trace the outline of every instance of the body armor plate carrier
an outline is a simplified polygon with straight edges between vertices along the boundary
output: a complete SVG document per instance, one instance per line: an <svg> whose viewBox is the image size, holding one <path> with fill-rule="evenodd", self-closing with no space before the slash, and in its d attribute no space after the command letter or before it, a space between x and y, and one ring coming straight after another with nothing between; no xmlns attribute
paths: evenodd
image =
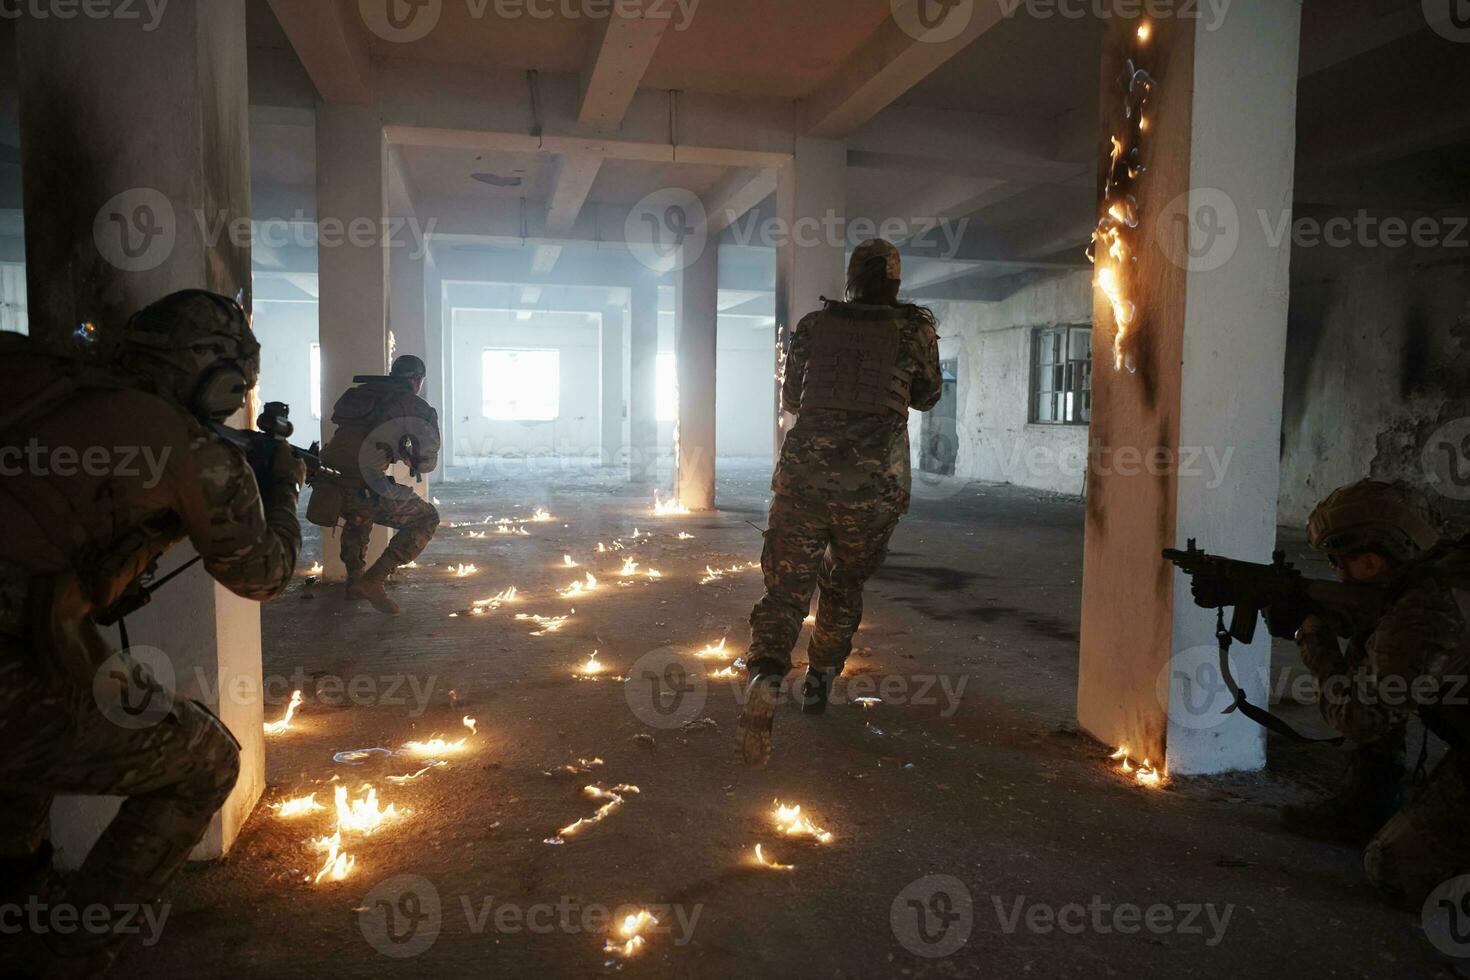
<svg viewBox="0 0 1470 980"><path fill-rule="evenodd" d="M833 303L820 313L814 325L812 351L807 365L801 400L801 409L835 409L871 414L893 413L906 416L910 405L910 373L899 368L901 329L909 317L906 309Z"/></svg>

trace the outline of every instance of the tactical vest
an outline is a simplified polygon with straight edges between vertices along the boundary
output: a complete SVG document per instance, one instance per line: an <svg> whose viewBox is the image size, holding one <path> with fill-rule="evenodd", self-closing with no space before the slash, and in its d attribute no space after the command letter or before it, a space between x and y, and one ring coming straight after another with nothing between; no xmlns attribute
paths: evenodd
<svg viewBox="0 0 1470 980"><path fill-rule="evenodd" d="M370 383L353 387L345 392L334 405L331 421L338 428L322 454L323 462L345 474L350 482L379 483L378 477L395 462L409 462L401 452L404 437L412 438L421 461L436 463L440 448L440 437L432 408L408 391L378 383ZM412 414L404 414L405 402Z"/></svg>
<svg viewBox="0 0 1470 980"><path fill-rule="evenodd" d="M910 317L907 309L834 303L822 311L812 325L812 348L806 368L801 400L801 409L834 409L870 414L894 413L905 417L910 407L911 373L899 367L902 329Z"/></svg>

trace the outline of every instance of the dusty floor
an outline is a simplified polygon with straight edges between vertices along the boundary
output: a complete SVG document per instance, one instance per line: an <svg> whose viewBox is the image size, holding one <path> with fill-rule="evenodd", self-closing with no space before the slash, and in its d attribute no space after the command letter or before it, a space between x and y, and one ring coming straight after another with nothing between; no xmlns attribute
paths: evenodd
<svg viewBox="0 0 1470 980"><path fill-rule="evenodd" d="M1292 750L1274 759L1272 774L1144 789L1118 773L1105 748L1076 733L1073 710L1083 509L1079 503L989 486L930 488L897 534L890 563L870 588L869 616L849 671L885 702L870 709L843 702L818 721L783 707L770 769L750 772L734 760L736 686L716 679L650 711L648 668L661 673L670 649L696 676L730 662L691 654L724 636L738 652L761 580L749 569L700 585L706 571L758 559L767 492L759 469L726 467L718 515L653 519L647 495L595 472L546 465L435 488L447 526L394 593L407 613L390 620L305 581L264 612L266 675L279 679L267 717L279 717L293 676L306 677L306 699L290 731L269 740L267 804L311 792L331 804L335 777L355 790L368 781L404 815L369 837L343 835L356 864L346 881L312 883L324 855L310 841L333 832L330 811L288 820L262 805L226 862L189 868L174 888L163 940L124 959L121 976L493 976L828 977L1061 975L1387 977L1454 975L1412 916L1379 907L1349 850L1304 844L1278 830L1272 806L1337 773L1333 750ZM662 924L631 959L604 952L606 912L632 903L653 910ZM391 782L428 764L410 754L333 761L345 749L392 748L437 735L466 745L412 782ZM770 816L774 799L798 805L833 836L827 845L776 834ZM550 844L559 829L599 809L583 786L636 785L604 819ZM528 517L542 505L556 518L511 536L477 524L488 515ZM562 614L576 610L561 631L539 636L514 614ZM477 617L463 611L514 584L522 600ZM634 674L632 682L573 678L594 649L610 675ZM602 588L574 601L555 592L589 569ZM619 579L625 553L664 577ZM756 843L795 871L758 868L750 858ZM456 579L445 566L475 563L478 574ZM619 538L630 550L594 553Z"/></svg>

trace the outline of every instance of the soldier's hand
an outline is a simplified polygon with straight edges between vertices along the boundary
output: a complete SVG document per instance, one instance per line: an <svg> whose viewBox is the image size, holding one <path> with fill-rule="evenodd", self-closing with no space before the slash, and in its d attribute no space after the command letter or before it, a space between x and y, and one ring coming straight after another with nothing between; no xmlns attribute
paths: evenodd
<svg viewBox="0 0 1470 980"><path fill-rule="evenodd" d="M1231 586L1228 580L1213 575L1203 574L1192 577L1191 589L1196 605L1208 609L1217 609L1234 604Z"/></svg>
<svg viewBox="0 0 1470 980"><path fill-rule="evenodd" d="M298 492L306 481L307 469L305 463L296 456L289 443L279 442L272 459L272 477L277 484L289 484Z"/></svg>
<svg viewBox="0 0 1470 980"><path fill-rule="evenodd" d="M1264 616L1270 636L1285 639L1293 639L1309 620L1317 620L1311 614L1311 608L1304 602L1293 600L1284 600L1265 610Z"/></svg>

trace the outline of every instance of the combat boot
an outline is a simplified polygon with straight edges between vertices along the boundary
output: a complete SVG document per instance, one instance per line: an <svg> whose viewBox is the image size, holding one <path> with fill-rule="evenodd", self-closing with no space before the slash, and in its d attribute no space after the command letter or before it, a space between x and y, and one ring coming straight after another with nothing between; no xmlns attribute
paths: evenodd
<svg viewBox="0 0 1470 980"><path fill-rule="evenodd" d="M1311 803L1281 807L1281 821L1285 829L1298 836L1356 847L1365 846L1403 805L1404 764L1396 758L1365 747L1359 747L1354 750L1344 785L1334 792Z"/></svg>
<svg viewBox="0 0 1470 980"><path fill-rule="evenodd" d="M349 599L367 599L378 612L390 615L398 615L401 609L387 594L384 587L384 582L395 566L385 560L385 556L376 562L348 587L347 594Z"/></svg>
<svg viewBox="0 0 1470 980"><path fill-rule="evenodd" d="M745 702L738 725L737 740L742 759L748 766L763 766L768 762L772 749L772 732L775 713L785 673L771 667L752 663L751 670L752 678L746 692Z"/></svg>
<svg viewBox="0 0 1470 980"><path fill-rule="evenodd" d="M817 670L809 668L805 676L800 692L801 713L808 715L824 715L827 708L831 688L840 671L832 670Z"/></svg>

